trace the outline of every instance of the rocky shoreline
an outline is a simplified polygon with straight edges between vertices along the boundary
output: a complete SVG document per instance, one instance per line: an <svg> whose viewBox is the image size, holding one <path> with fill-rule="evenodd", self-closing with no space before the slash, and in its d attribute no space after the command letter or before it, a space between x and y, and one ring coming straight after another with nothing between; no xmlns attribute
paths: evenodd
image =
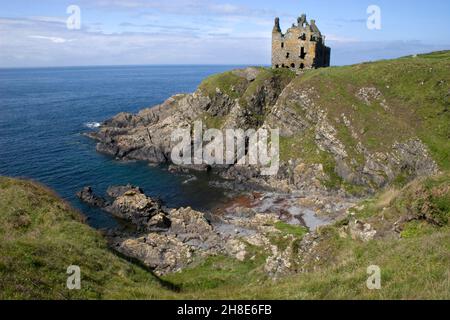
<svg viewBox="0 0 450 320"><path fill-rule="evenodd" d="M317 227L325 225L345 216L349 208L355 204L354 199L349 199L345 202L336 202L336 197L331 196L327 198L317 196L305 197L300 195L273 193L251 193L232 199L229 204L210 213L199 212L188 207L174 209L166 208L161 200L149 197L138 187L129 185L109 187L106 197L96 195L89 186L77 193L80 200L91 206L101 208L132 227L107 230L105 234L112 248L124 255L138 260L160 275L181 270L205 257L222 254L233 257L241 261L252 258L247 251L247 246L257 246L269 252L265 269L270 275L279 275L278 266L273 265L274 258L282 264L290 264L289 258L282 258L283 253L269 240L273 235L282 234L275 226L279 223L305 228L305 230L314 231ZM287 241L294 241L295 237Z"/></svg>
<svg viewBox="0 0 450 320"><path fill-rule="evenodd" d="M262 68L245 68L207 79L194 93L175 95L160 105L145 109L136 114L122 113L104 122L97 131L87 134L97 141L97 151L114 157L119 160L142 160L155 165L168 163L168 171L175 174L189 174L193 171L212 172L221 178L210 181L210 185L228 190L234 195L228 205L213 212L201 212L188 208L166 208L161 200L151 198L138 187L129 185L108 188L106 197L98 196L88 186L77 194L83 202L103 210L132 225L132 230L109 230L106 234L113 249L125 255L137 259L160 274L179 271L198 260L213 255L226 254L239 260L252 259L249 248L258 247L268 253L264 269L272 277L302 269L300 262L312 255L317 228L348 217L350 209L362 199L400 178L412 180L416 177L437 174L438 167L421 140L408 135L376 152L363 143L364 130L358 130L352 118L344 113L332 119L321 103L316 88L310 86L304 87L295 76L287 71L275 71ZM175 166L171 160L171 133L178 128L190 128L193 122L202 120L208 128L223 130L231 128L251 129L280 127L285 151L292 155L281 160L279 172L273 176L261 176L257 167L234 165L211 166L207 165ZM392 111L379 89L364 87L355 91L353 110L358 105L371 108L380 107L384 114ZM348 225L348 233L365 241L376 235L369 225L355 221ZM274 244L273 236L282 237L283 246ZM292 234L279 231L287 228L299 228ZM293 247L304 255L300 258L292 253ZM294 236L301 228L305 230L301 237Z"/></svg>
<svg viewBox="0 0 450 320"><path fill-rule="evenodd" d="M239 188L244 184L254 184L273 190L291 191L302 190L306 191L322 189L324 182L332 182L334 174L346 184L358 186L367 195L391 183L400 176L407 176L411 181L414 177L432 175L438 172L438 167L423 142L412 134L408 133L400 140L395 139L381 151L371 151L364 139L365 129L357 129L358 123L344 113L332 119L320 101L321 97L315 87L301 87L300 77L285 71L275 71L262 68L247 68L228 72L211 79L206 79L193 94L179 94L169 98L163 104L145 109L136 114L121 113L103 123L97 131L89 133L89 137L97 141L97 151L122 160L141 160L156 164L171 164L171 152L175 144L170 138L175 129L188 128L196 121L202 121L205 127L222 130L238 128L242 130L264 128L279 128L282 139L291 143L284 151L288 152L299 147L313 149L313 161L307 161L301 150L287 159L282 159L278 175L270 177L260 177L258 168L246 166L217 166L213 168L225 179L236 182L231 188ZM381 91L373 87L362 87L353 94L354 103L369 108L380 107L379 112L390 113L391 109ZM179 167L171 165L171 171L193 170L206 171L213 169L207 165L195 165ZM333 163L332 173L325 165Z"/></svg>

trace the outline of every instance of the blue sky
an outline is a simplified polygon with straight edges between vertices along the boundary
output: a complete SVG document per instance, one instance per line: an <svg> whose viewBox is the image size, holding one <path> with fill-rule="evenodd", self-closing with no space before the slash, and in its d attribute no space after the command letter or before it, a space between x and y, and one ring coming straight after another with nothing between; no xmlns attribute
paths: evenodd
<svg viewBox="0 0 450 320"><path fill-rule="evenodd" d="M450 1L442 0L419 1L415 0L293 0L274 1L210 0L41 0L37 1L15 0L0 0L0 67L26 67L98 65L157 64L237 64L266 65L270 63L270 41L274 18L279 15L283 30L287 29L301 13L306 13L309 19L315 19L322 33L326 35L328 45L332 47L332 65L341 65L437 50L450 49ZM78 5L81 11L81 30L69 30L66 26L66 21L69 16L66 12L68 5ZM368 16L367 11L368 5L378 5L381 10L381 30L368 30L366 23Z"/></svg>

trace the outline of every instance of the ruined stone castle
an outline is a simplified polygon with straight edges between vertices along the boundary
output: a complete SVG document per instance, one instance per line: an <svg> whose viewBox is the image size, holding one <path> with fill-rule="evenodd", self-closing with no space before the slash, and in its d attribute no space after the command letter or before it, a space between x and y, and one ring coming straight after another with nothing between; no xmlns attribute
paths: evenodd
<svg viewBox="0 0 450 320"><path fill-rule="evenodd" d="M322 35L313 19L309 24L304 13L302 16L297 19L297 25L293 24L291 28L290 27L284 35L280 27L280 22L279 18L275 18L275 23L272 35L272 68L289 68L295 70L310 69L314 68L327 67L330 65L330 57L331 49L325 45L325 36Z"/></svg>

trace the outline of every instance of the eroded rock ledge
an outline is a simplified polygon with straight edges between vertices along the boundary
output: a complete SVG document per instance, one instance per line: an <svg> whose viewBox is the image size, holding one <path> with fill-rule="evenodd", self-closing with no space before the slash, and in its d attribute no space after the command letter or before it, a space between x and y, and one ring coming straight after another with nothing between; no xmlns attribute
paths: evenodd
<svg viewBox="0 0 450 320"><path fill-rule="evenodd" d="M185 173L191 170L214 171L226 180L209 182L241 193L247 190L264 190L251 207L231 207L219 216L212 216L189 208L167 209L159 200L148 198L141 189L131 186L110 188L107 199L97 196L87 187L78 194L81 199L133 224L137 231L131 233L109 232L112 247L124 254L138 259L160 274L181 270L203 256L226 254L240 260L251 259L250 246L262 248L268 255L264 269L272 277L295 270L302 270L307 260L315 261L322 259L314 253L318 235L310 231L299 244L295 236L281 232L275 225L282 223L311 227L324 221L331 222L347 215L347 210L358 201L349 194L367 195L400 180L406 183L418 177L436 174L439 169L428 148L408 123L412 119L420 121L411 109L395 105L398 101L385 94L385 88L369 86L365 83L349 81L344 95L339 90L328 92L334 88L333 77L325 77L317 79L292 75L289 71L258 68L249 68L232 71L206 79L194 93L173 96L160 105L145 109L136 114L122 113L103 123L99 130L87 134L97 141L97 151L125 160L142 160L156 164L167 163L171 173ZM281 164L277 176L260 177L258 168L247 166L210 166L180 167L171 164L172 132L179 128L189 128L196 120L202 120L206 128L226 129L279 128L281 132ZM370 223L357 220L348 222L342 230L342 235L366 241L379 235ZM282 247L273 243L274 234L282 238ZM267 200L274 202L267 207Z"/></svg>
<svg viewBox="0 0 450 320"><path fill-rule="evenodd" d="M438 173L438 167L424 144L394 112L394 108L379 89L374 87L356 87L347 93L351 99L339 106L343 112L336 114L335 98L323 99L324 93L317 88L317 84L306 82L285 70L279 71L261 68L247 68L213 76L205 80L194 93L175 95L160 105L145 109L136 114L121 113L103 123L99 130L88 134L92 138L98 141L97 150L120 159L129 160L142 160L157 164L171 162L172 141L171 134L174 130L191 126L196 120L202 120L205 128L216 128L222 130L230 128L248 129L269 128L281 128L282 156L281 167L277 175L268 178L259 176L257 167L218 166L214 168L221 176L229 181L228 187L237 188L245 183L252 183L268 188L284 191L329 189L330 187L336 190L346 185L358 186L369 194L399 179L411 180L418 176L432 175ZM398 137L390 135L384 140L376 136L376 128L370 133L375 137L370 137L358 117L364 112L360 110L369 108L374 117L363 121L380 121L376 118L385 119L384 128L399 126ZM202 166L177 168L172 165L171 172L187 170L210 170L210 166ZM377 138L376 147L371 146Z"/></svg>
<svg viewBox="0 0 450 320"><path fill-rule="evenodd" d="M112 248L124 255L138 260L160 275L181 270L198 260L213 255L228 255L241 261L252 258L249 248L256 247L266 252L268 256L264 270L273 277L292 271L292 256L289 252L298 240L295 236L283 233L277 226L280 222L284 226L293 225L299 228L309 226L312 230L319 225L326 224L346 214L346 210L353 205L353 201L341 202L337 206L336 197L327 199L316 197L305 198L301 197L284 198L278 194L260 194L249 196L248 205L244 206L237 204L228 206L219 212L205 213L188 208L168 209L160 200L149 197L138 187L128 185L109 188L105 197L97 196L90 187L86 187L76 194L85 203L102 209L133 226L132 230L126 228L106 231L106 235ZM288 245L281 248L272 242L275 237ZM306 234L308 229L304 228Z"/></svg>

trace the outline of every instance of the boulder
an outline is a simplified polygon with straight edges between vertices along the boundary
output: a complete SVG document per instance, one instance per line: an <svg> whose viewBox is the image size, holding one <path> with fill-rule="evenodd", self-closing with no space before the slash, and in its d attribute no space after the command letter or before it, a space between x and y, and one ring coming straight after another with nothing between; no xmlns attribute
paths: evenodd
<svg viewBox="0 0 450 320"><path fill-rule="evenodd" d="M160 200L151 198L145 195L144 191L138 187L130 185L118 186L109 187L107 191L108 196L114 200L110 202L101 197L95 195L91 187L86 187L77 193L77 196L84 202L90 205L104 210L110 213L116 217L131 223L136 226L137 230L142 231L159 231L170 227L170 221L166 213L162 208L162 203Z"/></svg>
<svg viewBox="0 0 450 320"><path fill-rule="evenodd" d="M377 232L369 223L365 223L359 220L353 220L349 222L350 223L339 230L339 236L345 238L348 234L354 240L360 240L364 242L367 242L371 240L376 236Z"/></svg>
<svg viewBox="0 0 450 320"><path fill-rule="evenodd" d="M110 186L107 190L106 192L109 197L113 198L117 198L121 196L128 191L133 190L134 190L137 192L144 193L143 190L138 187L133 186L130 184L128 184L124 186Z"/></svg>
<svg viewBox="0 0 450 320"><path fill-rule="evenodd" d="M107 206L108 202L103 198L95 195L91 187L87 186L88 187L85 187L80 191L76 193L76 196L83 202L89 205L94 207L103 208Z"/></svg>
<svg viewBox="0 0 450 320"><path fill-rule="evenodd" d="M160 216L165 214L162 210L162 205L160 201L146 196L140 188L131 188L127 190L123 188L110 189L108 193L115 195L121 194L117 197L116 197L112 204L104 209L119 218L130 222L137 226L139 230L144 230L156 225L160 226L168 226L168 219L162 218ZM158 218L152 219L153 217L159 215Z"/></svg>
<svg viewBox="0 0 450 320"><path fill-rule="evenodd" d="M221 243L220 239L209 222L206 219L203 213L196 211L189 207L187 208L181 208L172 210L169 214L171 224L169 232L177 236L182 241L190 244L196 247L209 250L220 247Z"/></svg>
<svg viewBox="0 0 450 320"><path fill-rule="evenodd" d="M131 238L123 240L115 240L113 243L113 248L119 252L127 256L138 260L149 268L153 269L156 274L161 275L171 272L176 272L192 262L192 248L172 235L165 235L153 233L142 237L136 238Z"/></svg>

